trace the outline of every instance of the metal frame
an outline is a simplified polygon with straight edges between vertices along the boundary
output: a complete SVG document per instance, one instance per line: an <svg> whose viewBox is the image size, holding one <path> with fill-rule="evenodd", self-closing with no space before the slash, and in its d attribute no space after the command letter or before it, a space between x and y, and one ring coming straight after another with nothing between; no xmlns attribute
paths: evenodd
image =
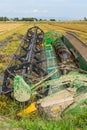
<svg viewBox="0 0 87 130"><path fill-rule="evenodd" d="M47 75L46 68L46 64L45 47L43 46L44 34L44 33L39 27L35 26L29 29L28 30L23 39L22 43L21 43L12 57L11 60L8 65L4 73L4 78L2 88L2 92L7 93L14 91L13 90L13 80L15 75L22 75L26 82L29 81L35 83L39 80L38 79L40 80L43 76Z"/></svg>

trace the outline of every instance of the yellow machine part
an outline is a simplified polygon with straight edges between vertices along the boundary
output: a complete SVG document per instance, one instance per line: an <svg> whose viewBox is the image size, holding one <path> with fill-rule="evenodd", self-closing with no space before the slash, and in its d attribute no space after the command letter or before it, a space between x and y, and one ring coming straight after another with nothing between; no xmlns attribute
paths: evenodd
<svg viewBox="0 0 87 130"><path fill-rule="evenodd" d="M17 116L21 116L19 117L24 116L37 110L36 105L36 103L34 102L32 103L26 108L17 114Z"/></svg>

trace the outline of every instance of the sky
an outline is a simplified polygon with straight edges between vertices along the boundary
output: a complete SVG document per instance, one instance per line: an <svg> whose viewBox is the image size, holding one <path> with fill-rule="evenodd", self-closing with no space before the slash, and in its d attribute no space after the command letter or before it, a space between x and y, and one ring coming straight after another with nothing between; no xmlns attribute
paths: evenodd
<svg viewBox="0 0 87 130"><path fill-rule="evenodd" d="M19 17L19 18L26 17L34 17L40 19L40 18L43 19L50 19L52 18L60 20L67 20L80 19L84 19L84 17L87 17L87 0L0 0L0 16L6 16L10 18Z"/></svg>

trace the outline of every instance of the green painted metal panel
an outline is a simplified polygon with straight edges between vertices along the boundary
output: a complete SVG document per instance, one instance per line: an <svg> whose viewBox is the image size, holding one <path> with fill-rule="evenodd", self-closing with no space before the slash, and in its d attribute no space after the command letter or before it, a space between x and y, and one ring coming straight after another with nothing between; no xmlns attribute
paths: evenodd
<svg viewBox="0 0 87 130"><path fill-rule="evenodd" d="M48 72L49 73L56 69L57 67L58 69L57 59L54 51L51 44L47 45L46 46L46 52L47 62L47 66L48 70L47 68ZM50 78L54 79L60 77L60 73L59 72L57 73L53 76Z"/></svg>
<svg viewBox="0 0 87 130"><path fill-rule="evenodd" d="M78 51L78 54L76 58L76 59L79 64L80 68L87 71L87 63L84 59L79 53ZM74 48L71 44L69 40L64 37L62 37L62 39L64 43L70 51L72 49Z"/></svg>

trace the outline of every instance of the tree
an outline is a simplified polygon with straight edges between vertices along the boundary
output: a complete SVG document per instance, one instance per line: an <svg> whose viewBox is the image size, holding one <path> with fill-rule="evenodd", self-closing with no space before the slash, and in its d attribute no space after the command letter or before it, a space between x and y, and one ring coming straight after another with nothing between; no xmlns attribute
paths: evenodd
<svg viewBox="0 0 87 130"><path fill-rule="evenodd" d="M87 18L85 17L84 16L84 21L87 21Z"/></svg>
<svg viewBox="0 0 87 130"><path fill-rule="evenodd" d="M0 21L9 21L9 18L5 17L0 17Z"/></svg>
<svg viewBox="0 0 87 130"><path fill-rule="evenodd" d="M35 18L23 18L20 20L25 21L37 21L37 19Z"/></svg>
<svg viewBox="0 0 87 130"><path fill-rule="evenodd" d="M12 19L14 20L12 21L19 21L19 18L17 17Z"/></svg>
<svg viewBox="0 0 87 130"><path fill-rule="evenodd" d="M57 21L54 19L50 19L50 21Z"/></svg>

